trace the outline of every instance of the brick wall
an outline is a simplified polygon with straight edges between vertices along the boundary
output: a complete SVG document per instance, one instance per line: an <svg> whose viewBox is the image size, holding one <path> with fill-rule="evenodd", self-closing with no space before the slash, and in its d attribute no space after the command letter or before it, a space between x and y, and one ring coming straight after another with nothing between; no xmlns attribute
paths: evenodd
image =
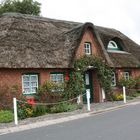
<svg viewBox="0 0 140 140"><path fill-rule="evenodd" d="M42 85L45 81L50 79L50 72L65 72L67 76L68 70L64 69L65 70L59 69L0 69L0 86L4 86L7 85L9 87L13 87L11 86L17 85L19 89L19 92L22 93L22 74L32 73L32 74L34 73L39 75L39 84Z"/></svg>
<svg viewBox="0 0 140 140"><path fill-rule="evenodd" d="M134 69L133 71L132 69L131 75L135 78L140 77L140 69Z"/></svg>
<svg viewBox="0 0 140 140"><path fill-rule="evenodd" d="M76 57L77 58L79 58L85 55L85 51L84 44L86 42L90 42L91 44L92 55L95 56L101 56L100 53L99 48L98 50L98 45L96 43L94 39L96 37L94 37L92 32L91 32L89 28L86 32L85 30L84 36L83 34L82 40L77 50ZM100 85L98 81L96 72L94 70L93 73L93 78L92 76L93 83L92 81L93 85L93 94L92 92L93 96L94 102L100 102L101 100L101 94Z"/></svg>
<svg viewBox="0 0 140 140"><path fill-rule="evenodd" d="M125 69L119 68L121 69L116 69L116 73L118 77L117 79L119 80L120 79L123 77L123 72L125 71L129 71L130 72L130 76L132 76L134 78L140 77L140 69L136 68L138 69L134 69L130 68Z"/></svg>
<svg viewBox="0 0 140 140"><path fill-rule="evenodd" d="M84 43L86 42L90 42L91 44L92 55L100 55L100 52L94 39L93 33L89 30L87 30L86 32L85 30L84 36L83 34L82 40L79 46L76 54L76 58L79 58L85 55Z"/></svg>

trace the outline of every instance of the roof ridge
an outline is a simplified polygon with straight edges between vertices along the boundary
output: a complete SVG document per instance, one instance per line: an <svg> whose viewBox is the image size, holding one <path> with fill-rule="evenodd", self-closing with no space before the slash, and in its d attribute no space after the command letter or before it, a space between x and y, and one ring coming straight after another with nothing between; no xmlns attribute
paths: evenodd
<svg viewBox="0 0 140 140"><path fill-rule="evenodd" d="M48 21L57 22L63 22L71 24L82 24L80 22L72 21L65 20L55 19L50 18L46 17L38 16L34 15L24 14L13 12L8 12L6 13L2 13L4 14L0 15L0 18L3 17L7 16L8 17L22 18L36 20Z"/></svg>

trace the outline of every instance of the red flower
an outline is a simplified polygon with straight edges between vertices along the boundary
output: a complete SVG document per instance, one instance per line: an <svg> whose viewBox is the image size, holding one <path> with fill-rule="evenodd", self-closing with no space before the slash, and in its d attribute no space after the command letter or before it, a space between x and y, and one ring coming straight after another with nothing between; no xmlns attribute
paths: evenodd
<svg viewBox="0 0 140 140"><path fill-rule="evenodd" d="M68 81L69 80L69 76L67 75L66 74L65 80Z"/></svg>
<svg viewBox="0 0 140 140"><path fill-rule="evenodd" d="M34 105L35 104L35 100L33 99L27 99L27 101L30 105Z"/></svg>

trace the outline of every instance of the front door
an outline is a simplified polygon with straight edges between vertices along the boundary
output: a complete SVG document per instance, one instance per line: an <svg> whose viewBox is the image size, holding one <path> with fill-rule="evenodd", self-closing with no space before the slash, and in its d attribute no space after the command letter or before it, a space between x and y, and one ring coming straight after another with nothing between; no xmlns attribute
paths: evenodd
<svg viewBox="0 0 140 140"><path fill-rule="evenodd" d="M92 79L93 81L92 76L92 72L91 71L87 71L84 76L85 77L85 81L86 91L89 91L90 93L90 102L93 102L93 84ZM84 96L83 101L84 103L88 102L86 100L86 96Z"/></svg>

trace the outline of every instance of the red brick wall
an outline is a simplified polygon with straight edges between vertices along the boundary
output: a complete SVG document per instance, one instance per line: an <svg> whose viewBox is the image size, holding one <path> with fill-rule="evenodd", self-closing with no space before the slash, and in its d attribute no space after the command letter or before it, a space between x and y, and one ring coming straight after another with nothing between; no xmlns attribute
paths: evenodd
<svg viewBox="0 0 140 140"><path fill-rule="evenodd" d="M136 78L139 77L140 77L140 69L134 69L131 73L132 77Z"/></svg>
<svg viewBox="0 0 140 140"><path fill-rule="evenodd" d="M80 57L85 55L84 43L86 42L90 42L91 44L92 54L95 55L99 55L100 53L97 46L95 41L94 38L93 33L89 30L87 30L84 34L82 38L82 40L79 46L76 54L76 58L80 58Z"/></svg>
<svg viewBox="0 0 140 140"><path fill-rule="evenodd" d="M131 75L129 76L132 76L134 78L140 77L140 69L129 69L128 68L128 72L129 70ZM123 76L123 72L126 71L127 71L127 69L125 69L119 68L121 69L116 69L116 72L118 76L118 79L121 79Z"/></svg>
<svg viewBox="0 0 140 140"><path fill-rule="evenodd" d="M0 86L8 85L6 86L12 87L14 85L18 85L19 89L19 92L22 93L22 74L30 73L34 73L39 74L39 82L41 86L45 81L50 79L50 72L66 72L66 74L68 74L68 70L64 69L65 70L59 69L0 69Z"/></svg>
<svg viewBox="0 0 140 140"><path fill-rule="evenodd" d="M101 56L100 53L100 52L96 43L94 39L96 37L94 37L92 32L88 29L84 34L82 38L82 40L79 46L76 54L76 58L79 58L85 55L85 51L84 44L86 42L90 42L91 44L92 55L95 56ZM100 85L98 81L96 72L94 70L93 75L93 79L92 77L93 81L93 91L92 95L93 93L94 102L100 102L101 100L101 96Z"/></svg>

